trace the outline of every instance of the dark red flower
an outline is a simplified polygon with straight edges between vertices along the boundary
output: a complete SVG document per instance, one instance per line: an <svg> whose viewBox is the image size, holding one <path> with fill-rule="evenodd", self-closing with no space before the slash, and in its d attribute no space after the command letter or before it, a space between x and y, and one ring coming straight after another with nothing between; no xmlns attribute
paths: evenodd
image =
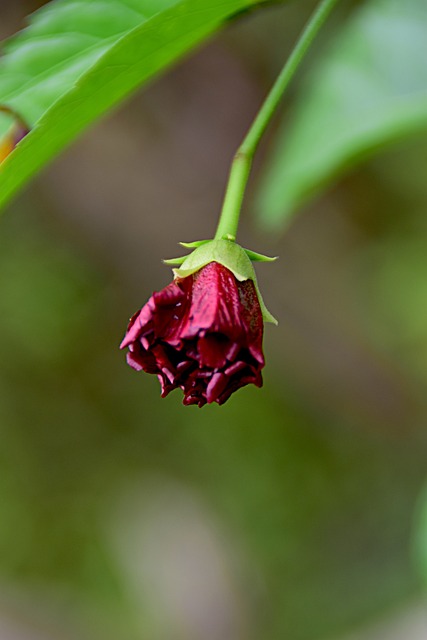
<svg viewBox="0 0 427 640"><path fill-rule="evenodd" d="M263 318L254 283L251 279L240 282L228 268L216 262L211 262L190 276L176 279L161 291L154 293L145 306L132 317L120 348L128 347L127 363L138 371L157 374L161 384L163 398L172 390L179 387L184 391L184 405L198 404L201 408L204 404L215 402L222 404L240 387L253 383L258 387L262 386L261 370L264 366L264 358L262 350Z"/></svg>

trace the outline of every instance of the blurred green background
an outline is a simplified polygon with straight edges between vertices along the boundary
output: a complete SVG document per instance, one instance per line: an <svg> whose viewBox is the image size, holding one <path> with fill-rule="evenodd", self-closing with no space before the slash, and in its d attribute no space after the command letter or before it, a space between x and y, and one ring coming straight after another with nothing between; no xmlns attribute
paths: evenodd
<svg viewBox="0 0 427 640"><path fill-rule="evenodd" d="M422 587L423 556L418 550L421 497L426 476L427 368L427 135L415 134L348 172L338 184L302 211L284 234L267 232L249 215L263 160L276 135L277 121L259 154L240 237L243 246L280 256L279 262L257 268L264 299L281 324L265 328L265 388L244 388L223 407L183 408L178 392L161 401L157 380L128 369L118 348L129 316L171 278L160 259L176 255L178 242L206 237L214 231L230 159L314 3L294 3L267 9L236 21L206 46L84 136L9 207L0 224L0 640L339 640L419 640L427 638L427 615ZM1 0L0 37L6 37L22 26L24 16L41 2ZM344 16L339 14L323 38L322 47Z"/></svg>

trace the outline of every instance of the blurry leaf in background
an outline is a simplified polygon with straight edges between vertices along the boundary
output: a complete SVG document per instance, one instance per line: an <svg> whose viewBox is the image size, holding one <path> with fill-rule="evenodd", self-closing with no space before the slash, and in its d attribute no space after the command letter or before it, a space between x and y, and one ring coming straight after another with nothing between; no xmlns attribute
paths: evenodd
<svg viewBox="0 0 427 640"><path fill-rule="evenodd" d="M36 13L30 26L10 41L0 67L0 102L14 107L34 128L2 166L0 174L0 206L5 204L17 189L92 122L138 87L160 72L210 35L228 18L238 12L259 3L254 0L229 0L223 2L200 0L160 0L102 0L91 2L84 0L65 0L51 3ZM6 125L0 119L0 135Z"/></svg>
<svg viewBox="0 0 427 640"><path fill-rule="evenodd" d="M151 637L217 640L241 640L252 637L248 628L253 617L248 609L249 597L257 592L257 572L249 569L244 552L240 548L241 539L234 540L231 533L214 511L204 495L192 485L179 483L176 479L157 474L123 488L119 496L118 509L113 509L110 538L113 553L117 558L116 562L128 588L144 617L143 628L152 627ZM251 581L249 588L243 589L239 572L246 575Z"/></svg>
<svg viewBox="0 0 427 640"><path fill-rule="evenodd" d="M295 106L292 117L285 124L279 136L270 165L264 178L258 202L258 208L265 226L273 226L285 222L302 202L306 201L333 179L335 175L384 145L427 126L427 3L423 0L375 0L358 10L336 39L331 50L318 65L314 65Z"/></svg>
<svg viewBox="0 0 427 640"><path fill-rule="evenodd" d="M365 262L363 273L364 277L363 285L371 302L369 309L369 317L375 328L375 342L397 353L399 362L409 365L413 374L416 373L424 383L427 379L427 255L424 236L417 237L401 233L400 238L390 237L384 238L381 243L377 242L359 258L361 263Z"/></svg>
<svg viewBox="0 0 427 640"><path fill-rule="evenodd" d="M0 89L1 101L13 107L25 116L30 123L34 124L55 101L74 86L78 78L85 73L113 47L119 39L124 38L136 27L143 25L163 7L154 8L149 0L140 0L131 4L121 0L98 0L89 3L85 0L70 1L70 0L51 3L33 14L29 19L28 27L6 42L0 66ZM178 0L163 0L164 9L176 3ZM5 130L4 124L0 121L0 136Z"/></svg>
<svg viewBox="0 0 427 640"><path fill-rule="evenodd" d="M48 366L54 364L59 365L75 354L76 344L90 338L87 323L89 316L89 308L93 313L100 298L98 283L94 277L89 277L86 265L63 247L49 247L48 239L43 239L32 230L31 234L22 233L19 243L8 243L4 235L0 244L1 255L0 288L2 294L0 298L0 328L2 335L0 351L3 360L9 362L16 358L25 355L29 368L35 362Z"/></svg>

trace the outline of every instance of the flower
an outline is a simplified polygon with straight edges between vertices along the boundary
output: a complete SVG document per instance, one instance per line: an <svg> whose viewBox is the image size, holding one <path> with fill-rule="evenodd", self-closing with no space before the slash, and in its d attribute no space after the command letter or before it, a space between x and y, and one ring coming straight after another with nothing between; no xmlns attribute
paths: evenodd
<svg viewBox="0 0 427 640"><path fill-rule="evenodd" d="M261 371L265 363L262 349L263 327L263 315L254 280L250 279L239 281L231 270L219 262L212 261L185 277L178 277L161 291L154 293L145 306L132 317L120 348L128 347L127 362L134 369L158 375L163 397L176 388L183 389L185 405L197 404L200 408L207 403L216 402L221 405L238 389L248 384L262 385Z"/></svg>

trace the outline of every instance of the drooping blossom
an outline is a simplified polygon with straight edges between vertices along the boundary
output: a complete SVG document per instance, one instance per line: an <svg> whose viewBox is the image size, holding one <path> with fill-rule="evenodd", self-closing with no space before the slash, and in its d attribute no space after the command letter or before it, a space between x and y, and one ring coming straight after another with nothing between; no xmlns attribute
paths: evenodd
<svg viewBox="0 0 427 640"><path fill-rule="evenodd" d="M135 314L130 322L121 348L128 348L127 363L136 370L158 375L163 397L175 388L181 388L184 394L184 405L197 404L200 408L207 403L216 402L221 405L238 389L248 384L262 385L261 369L265 366L262 348L263 328L263 315L254 281L249 278L240 282L231 270L216 261L212 261L186 277L178 277L161 291L154 293L142 309Z"/></svg>

